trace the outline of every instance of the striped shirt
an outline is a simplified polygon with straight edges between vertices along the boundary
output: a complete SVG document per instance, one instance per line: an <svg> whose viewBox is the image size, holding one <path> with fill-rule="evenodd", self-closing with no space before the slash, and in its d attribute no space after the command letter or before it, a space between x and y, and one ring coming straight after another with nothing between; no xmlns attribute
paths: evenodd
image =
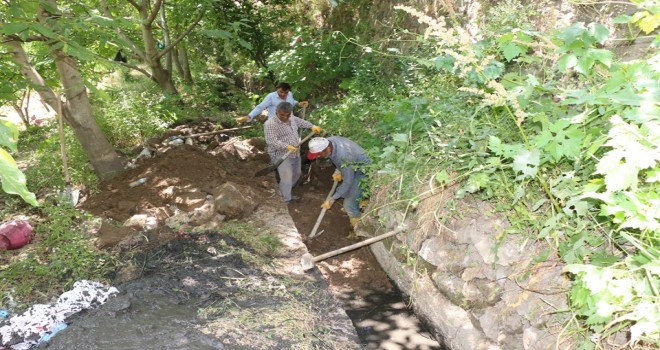
<svg viewBox="0 0 660 350"><path fill-rule="evenodd" d="M307 121L294 116L291 116L287 123L283 123L277 117L268 119L264 124L264 129L265 139L268 146L267 150L273 162L282 157L287 151L287 146L292 145L297 146L300 141L298 133L299 128L311 129L314 125ZM294 158L299 157L300 152L298 151L290 153L289 158Z"/></svg>

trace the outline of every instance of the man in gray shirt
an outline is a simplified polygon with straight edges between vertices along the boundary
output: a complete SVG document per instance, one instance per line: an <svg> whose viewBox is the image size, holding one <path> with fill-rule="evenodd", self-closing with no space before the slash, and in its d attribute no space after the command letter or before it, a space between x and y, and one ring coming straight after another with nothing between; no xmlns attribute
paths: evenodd
<svg viewBox="0 0 660 350"><path fill-rule="evenodd" d="M362 197L362 189L360 184L366 177L366 171L365 167L370 164L371 160L363 149L356 143L346 138L337 136L327 137L329 138L317 137L310 140L309 147L308 159L313 160L319 157L325 158L329 158L335 166L337 170L333 176L333 180L343 181L329 200L324 202L322 206L324 208L329 209L336 200L340 198L344 198L343 204L353 226L359 222L361 214L359 202Z"/></svg>

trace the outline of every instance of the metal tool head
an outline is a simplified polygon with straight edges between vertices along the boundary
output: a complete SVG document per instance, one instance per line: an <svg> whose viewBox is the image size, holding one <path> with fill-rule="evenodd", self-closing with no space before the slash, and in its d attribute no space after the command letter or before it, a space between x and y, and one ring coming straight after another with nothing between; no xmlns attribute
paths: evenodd
<svg viewBox="0 0 660 350"><path fill-rule="evenodd" d="M301 265L304 271L310 270L311 269L315 267L315 264L313 260L313 256L311 254L307 253L303 255L301 259Z"/></svg>

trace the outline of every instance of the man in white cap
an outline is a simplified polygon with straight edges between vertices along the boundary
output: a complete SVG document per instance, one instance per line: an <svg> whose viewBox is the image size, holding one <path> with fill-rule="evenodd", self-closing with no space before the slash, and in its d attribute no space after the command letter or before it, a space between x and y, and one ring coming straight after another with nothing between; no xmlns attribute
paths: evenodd
<svg viewBox="0 0 660 350"><path fill-rule="evenodd" d="M363 149L356 143L346 138L337 136L333 136L328 138L318 137L312 138L309 143L309 148L308 159L313 160L319 157L330 159L337 169L333 175L333 180L342 181L341 185L337 189L330 199L324 202L322 206L324 208L329 209L336 200L340 198L344 198L343 204L353 227L360 221L361 214L359 203L362 196L362 189L360 184L366 177L366 166L370 164L371 160Z"/></svg>
<svg viewBox="0 0 660 350"><path fill-rule="evenodd" d="M293 200L298 200L299 198L291 194L292 186L297 182L301 175L301 161L298 146L300 139L298 132L299 128L311 129L316 134L321 133L321 128L307 121L291 115L293 106L287 102L282 102L277 106L276 113L276 118L272 118L267 120L264 125L264 132L267 145L267 150L272 161L275 162L284 156L288 150L293 152L278 166L277 170L280 178L279 187L281 193L284 201L288 203Z"/></svg>
<svg viewBox="0 0 660 350"><path fill-rule="evenodd" d="M288 102L293 106L298 105L302 107L308 107L308 101L303 101L299 102L294 99L290 84L284 82L279 84L278 85L276 91L268 94L261 103L256 106L247 116L236 118L236 121L240 124L248 122L252 122L254 118L261 114L263 110L267 109L268 113L268 119L276 118L276 109L279 103L284 102Z"/></svg>

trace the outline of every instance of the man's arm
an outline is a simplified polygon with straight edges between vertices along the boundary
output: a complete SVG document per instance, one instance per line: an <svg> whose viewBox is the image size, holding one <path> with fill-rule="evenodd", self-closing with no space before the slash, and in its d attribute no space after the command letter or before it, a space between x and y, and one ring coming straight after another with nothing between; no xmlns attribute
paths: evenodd
<svg viewBox="0 0 660 350"><path fill-rule="evenodd" d="M273 94L268 94L264 100L253 109L248 115L249 119L251 120L254 118L271 105L271 95Z"/></svg>
<svg viewBox="0 0 660 350"><path fill-rule="evenodd" d="M342 165L339 169L341 173L342 177L342 181L340 185L332 196L333 200L337 201L336 200L344 196L349 190L352 182L353 182L355 173L352 167Z"/></svg>
<svg viewBox="0 0 660 350"><path fill-rule="evenodd" d="M292 116L291 119L295 122L299 129L300 128L311 129L314 125L310 122L294 116Z"/></svg>

